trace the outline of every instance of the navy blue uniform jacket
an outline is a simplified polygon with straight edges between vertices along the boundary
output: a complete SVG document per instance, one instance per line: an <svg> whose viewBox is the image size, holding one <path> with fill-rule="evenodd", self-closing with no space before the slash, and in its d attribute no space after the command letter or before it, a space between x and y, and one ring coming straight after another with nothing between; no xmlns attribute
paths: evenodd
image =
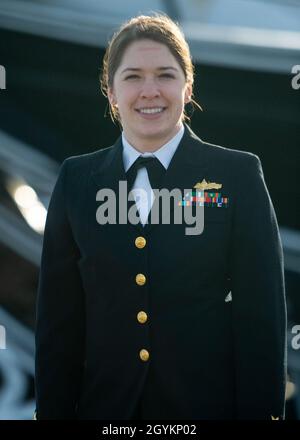
<svg viewBox="0 0 300 440"><path fill-rule="evenodd" d="M250 153L229 149L203 142L185 125L185 133L165 175L162 187L187 189L204 180L222 184L221 192L229 199L228 207L205 207L204 232L198 235L185 235L185 224L158 224L145 227L129 224L99 224L96 219L96 211L100 204L96 199L97 190L109 187L117 193L119 181L126 180L122 159L121 138L112 147L64 160L49 206L44 238L37 306L36 345L36 390L38 419L130 419L140 401L144 419L267 419L284 416L285 380L286 318L282 248L273 206L265 183L259 157ZM147 321L141 324L136 318L139 311L147 312ZM136 274L144 274L147 280L143 286L136 283ZM136 247L135 240L140 236L147 240L143 248ZM140 349L148 350L149 360L143 361L140 357Z"/></svg>

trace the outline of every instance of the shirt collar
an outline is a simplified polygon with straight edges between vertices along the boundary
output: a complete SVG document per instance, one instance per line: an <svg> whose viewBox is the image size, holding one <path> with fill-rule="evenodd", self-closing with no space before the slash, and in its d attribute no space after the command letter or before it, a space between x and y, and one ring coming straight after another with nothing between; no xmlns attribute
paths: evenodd
<svg viewBox="0 0 300 440"><path fill-rule="evenodd" d="M122 133L123 155L123 160L125 172L129 169L139 156L146 157L156 157L161 163L165 169L167 169L176 150L183 136L184 132L184 127L182 123L180 129L173 138L157 150L153 152L148 152L142 153L135 149L127 140L123 131Z"/></svg>

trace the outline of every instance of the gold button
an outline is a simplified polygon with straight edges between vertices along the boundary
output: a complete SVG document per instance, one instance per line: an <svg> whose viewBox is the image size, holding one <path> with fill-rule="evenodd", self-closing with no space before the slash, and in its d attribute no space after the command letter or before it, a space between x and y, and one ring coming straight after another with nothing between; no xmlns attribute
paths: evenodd
<svg viewBox="0 0 300 440"><path fill-rule="evenodd" d="M145 349L141 349L139 355L141 360L145 362L148 361L149 357L150 356L148 351Z"/></svg>
<svg viewBox="0 0 300 440"><path fill-rule="evenodd" d="M135 246L140 249L144 248L146 245L146 239L144 237L140 236L135 239Z"/></svg>
<svg viewBox="0 0 300 440"><path fill-rule="evenodd" d="M144 274L137 274L136 277L136 283L139 285L144 285L146 282L146 278Z"/></svg>
<svg viewBox="0 0 300 440"><path fill-rule="evenodd" d="M148 317L146 313L144 311L140 311L137 315L137 319L139 323L143 324L147 321Z"/></svg>

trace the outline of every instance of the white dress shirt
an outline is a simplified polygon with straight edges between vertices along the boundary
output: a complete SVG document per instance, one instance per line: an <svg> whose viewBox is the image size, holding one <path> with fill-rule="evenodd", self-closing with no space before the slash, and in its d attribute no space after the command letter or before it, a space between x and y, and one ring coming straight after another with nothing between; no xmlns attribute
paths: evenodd
<svg viewBox="0 0 300 440"><path fill-rule="evenodd" d="M140 156L145 157L156 157L166 169L167 169L176 150L184 134L184 127L182 124L181 127L177 134L169 141L156 151L142 153L129 144L123 132L122 131L123 154L123 160L125 172L127 172L131 166ZM154 194L151 187L146 167L143 167L138 170L136 178L132 188L132 190L137 208L139 212L141 222L144 226L146 222L154 201Z"/></svg>

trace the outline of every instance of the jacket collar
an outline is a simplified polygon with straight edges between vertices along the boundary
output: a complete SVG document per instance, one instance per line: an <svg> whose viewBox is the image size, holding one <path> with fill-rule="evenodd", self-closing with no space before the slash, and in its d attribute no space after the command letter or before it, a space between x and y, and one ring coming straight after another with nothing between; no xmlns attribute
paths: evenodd
<svg viewBox="0 0 300 440"><path fill-rule="evenodd" d="M167 170L162 183L162 187L170 191L175 188L183 190L188 189L192 189L196 182L202 181L205 177L208 164L207 155L208 145L198 138L188 125L184 124L185 128L184 134ZM126 175L123 162L122 153L122 138L120 136L112 147L110 147L104 159L101 150L93 162L92 177L98 188L109 188L114 191L118 200L119 185L119 181L126 181ZM154 226L150 224L146 226L148 230ZM146 231L140 223L138 226L144 231ZM175 208L171 205L171 211Z"/></svg>
<svg viewBox="0 0 300 440"><path fill-rule="evenodd" d="M187 124L183 124L185 129L184 134L172 159L166 173L166 181L169 182L173 177L177 177L183 173L187 166L197 167L197 166L201 165L201 169L207 166L207 146L192 130ZM103 186L103 182L118 182L120 180L127 180L122 157L122 136L120 136L112 147L111 146L103 161L102 150L99 151L92 167L92 176L97 185Z"/></svg>

